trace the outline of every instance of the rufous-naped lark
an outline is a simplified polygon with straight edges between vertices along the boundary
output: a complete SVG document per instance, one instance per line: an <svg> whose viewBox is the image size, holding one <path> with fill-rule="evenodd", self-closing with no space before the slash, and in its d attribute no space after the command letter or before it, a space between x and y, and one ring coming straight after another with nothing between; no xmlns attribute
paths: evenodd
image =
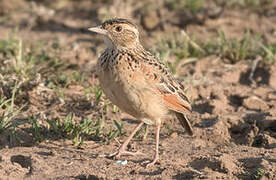
<svg viewBox="0 0 276 180"><path fill-rule="evenodd" d="M103 36L106 48L99 58L97 65L97 74L103 91L110 101L122 110L131 115L140 121L131 134L124 142L117 151L109 156L118 158L121 155L136 155L140 152L131 152L126 150L128 144L135 134L144 124L156 124L156 134L155 157L147 166L155 164L159 159L159 135L161 122L165 120L172 115L175 115L190 136L194 134L190 123L184 114L191 113L191 106L188 99L185 94L183 85L178 82L172 75L164 64L157 58L143 48L139 41L139 32L137 26L128 20L124 19L115 18L106 21L99 26L88 29Z"/></svg>

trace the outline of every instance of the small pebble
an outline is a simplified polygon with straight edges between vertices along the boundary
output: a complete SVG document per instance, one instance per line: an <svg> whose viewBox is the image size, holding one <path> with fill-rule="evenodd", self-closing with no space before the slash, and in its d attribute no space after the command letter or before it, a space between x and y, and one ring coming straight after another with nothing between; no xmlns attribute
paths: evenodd
<svg viewBox="0 0 276 180"><path fill-rule="evenodd" d="M118 160L117 162L116 160L116 165L126 165L127 164L127 160Z"/></svg>
<svg viewBox="0 0 276 180"><path fill-rule="evenodd" d="M175 138L179 137L178 136L177 132L173 132L170 136L170 137Z"/></svg>

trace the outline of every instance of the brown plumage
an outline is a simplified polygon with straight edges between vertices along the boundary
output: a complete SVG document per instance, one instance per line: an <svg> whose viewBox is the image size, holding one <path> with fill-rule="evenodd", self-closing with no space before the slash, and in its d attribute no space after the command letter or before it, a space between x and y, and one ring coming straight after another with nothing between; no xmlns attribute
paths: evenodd
<svg viewBox="0 0 276 180"><path fill-rule="evenodd" d="M174 79L172 75L161 61L143 48L139 41L139 33L136 25L125 19L113 19L105 21L101 26L88 29L103 35L105 43L107 47L98 60L97 68L97 72L101 86L104 92L109 99L122 110L141 121L116 153L109 155L117 157L123 154L135 155L137 153L126 151L126 147L131 139L144 123L156 125L156 145L155 156L153 161L147 165L154 165L159 158L158 148L159 140L159 134L161 121L174 114L189 134L192 135L193 131L190 123L185 115L191 111L191 106L189 101L184 92L184 87Z"/></svg>

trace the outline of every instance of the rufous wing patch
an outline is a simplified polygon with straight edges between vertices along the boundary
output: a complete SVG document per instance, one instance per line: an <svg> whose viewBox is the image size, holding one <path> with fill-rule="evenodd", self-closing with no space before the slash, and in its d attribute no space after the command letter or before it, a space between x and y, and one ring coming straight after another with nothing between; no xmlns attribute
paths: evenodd
<svg viewBox="0 0 276 180"><path fill-rule="evenodd" d="M175 111L185 113L186 111L186 113L191 111L191 105L189 103L179 99L177 96L178 95L172 94L163 94L163 98L165 105L166 105L171 109Z"/></svg>

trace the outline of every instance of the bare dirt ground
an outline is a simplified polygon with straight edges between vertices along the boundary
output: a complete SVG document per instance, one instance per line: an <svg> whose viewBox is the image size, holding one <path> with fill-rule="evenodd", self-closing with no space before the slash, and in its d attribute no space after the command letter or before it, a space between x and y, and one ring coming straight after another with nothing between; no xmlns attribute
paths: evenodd
<svg viewBox="0 0 276 180"><path fill-rule="evenodd" d="M34 134L26 124L16 128L16 133L20 138L20 143L16 143L10 140L10 131L0 132L0 179L159 179L276 179L276 64L250 58L233 63L228 62L227 57L221 57L220 52L201 56L194 61L179 63L176 69L175 75L188 90L188 95L192 100L193 112L190 118L194 128L195 134L192 138L188 136L178 122L173 120L164 124L161 131L160 154L160 163L153 167L145 168L145 162L153 157L155 140L154 127L149 127L147 138L143 139L143 133L137 136L130 144L129 148L134 151L142 151L145 155L133 157L126 156L121 158L128 161L126 165L118 165L116 160L104 158L98 155L114 152L134 127L138 123L126 114L108 109L104 110L103 101L108 101L102 97L100 103L96 103L96 97L91 91L91 99L87 100L87 94L85 90L87 86L95 87L98 83L93 68L99 54L104 47L103 41L96 35L88 32L86 28L99 24L104 18L114 16L130 18L140 26L142 41L147 49L158 51L160 37L167 38L169 33L180 34L183 28L189 34L204 42L217 38L217 30L223 31L227 37L236 38L243 36L246 30L260 35L267 43L276 44L276 3L256 8L218 6L213 3L207 3L202 10L193 13L176 8L172 10L167 7L166 1L106 1L88 0L74 1L68 0L42 1L0 0L0 39L13 35L16 28L16 36L34 46L42 42L45 50L52 57L57 57L62 63L58 69L51 69L31 88L22 88L15 102L16 105L27 104L17 117L18 121L35 117L45 127L40 130L45 138L40 141L35 141ZM65 135L58 135L47 129L46 120L63 118L70 113L74 113L77 121L90 115L93 119L106 118L106 130L114 119L123 123L123 135L104 142L88 136L80 146L74 146L71 139ZM76 81L67 85L62 88L62 95L45 85L61 71L70 74L74 71L87 75L82 82ZM4 75L5 70L1 67L0 75L4 77L0 86L0 96L7 96L7 83L14 76ZM168 55L168 62L176 60L174 55ZM5 57L0 52L0 61L6 61Z"/></svg>

